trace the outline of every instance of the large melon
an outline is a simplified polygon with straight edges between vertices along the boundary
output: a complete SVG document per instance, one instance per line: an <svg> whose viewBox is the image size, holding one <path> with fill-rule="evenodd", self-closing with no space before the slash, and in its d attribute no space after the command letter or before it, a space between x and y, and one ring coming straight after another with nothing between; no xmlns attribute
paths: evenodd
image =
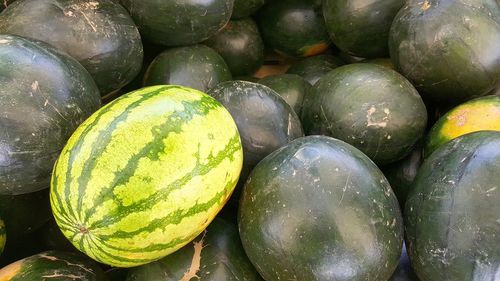
<svg viewBox="0 0 500 281"><path fill-rule="evenodd" d="M311 281L352 280L374 281L387 280L396 268L401 252L403 233L403 223L397 200L384 176L372 161L361 152L347 143L325 136L310 136L295 140L271 154L259 163L253 171L245 185L239 207L239 228L243 246L250 259L264 279L268 281L289 280Z"/></svg>
<svg viewBox="0 0 500 281"><path fill-rule="evenodd" d="M457 104L473 97L483 95L492 90L500 81L500 7L497 0L413 0L405 1L405 5L397 14L392 24L389 39L390 55L397 69L413 83L425 98L437 102L452 104Z"/></svg>
<svg viewBox="0 0 500 281"><path fill-rule="evenodd" d="M287 71L288 74L296 74L303 77L306 80L312 85L316 84L324 75L336 68L347 63L337 57L330 55L317 55L319 56L308 57L294 63Z"/></svg>
<svg viewBox="0 0 500 281"><path fill-rule="evenodd" d="M51 280L64 281L107 281L106 276L100 267L95 263L75 253L70 253L54 251L48 251L35 255L31 256L13 263L1 269L0 270L0 280L5 281L47 281Z"/></svg>
<svg viewBox="0 0 500 281"><path fill-rule="evenodd" d="M143 49L139 32L131 17L124 8L113 0L101 0L97 1L81 0L18 0L7 8L0 16L0 32L18 35L46 42L67 53L79 61L93 77L102 95L123 87L137 75L142 65Z"/></svg>
<svg viewBox="0 0 500 281"><path fill-rule="evenodd" d="M129 267L148 263L168 255L188 243L205 229L230 196L238 180L242 164L242 147L236 125L228 111L216 100L196 90L179 86L156 86L141 89L125 95L109 103L82 124L68 142L55 166L51 186L51 204L56 221L65 236L80 250L102 263L122 267Z"/></svg>
<svg viewBox="0 0 500 281"><path fill-rule="evenodd" d="M78 125L100 107L100 97L99 92L91 76L76 60L44 43L16 36L6 35L0 35L0 195L27 193L47 188L49 184L51 171L57 157L66 142Z"/></svg>
<svg viewBox="0 0 500 281"><path fill-rule="evenodd" d="M424 162L419 171L405 205L405 223L408 251L412 265L421 280L430 281L453 280L499 280L500 256L500 223L499 219L500 209L500 132L484 131L464 135L445 144L432 153Z"/></svg>
<svg viewBox="0 0 500 281"><path fill-rule="evenodd" d="M500 96L493 95L475 99L462 104L450 110L434 124L428 135L425 150L425 156L429 155L440 146L460 136L477 131L490 130L500 131Z"/></svg>

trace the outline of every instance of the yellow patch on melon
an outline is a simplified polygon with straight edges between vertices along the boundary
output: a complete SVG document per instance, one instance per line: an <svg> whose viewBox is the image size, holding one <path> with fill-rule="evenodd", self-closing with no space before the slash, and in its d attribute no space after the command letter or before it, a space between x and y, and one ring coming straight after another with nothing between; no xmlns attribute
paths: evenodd
<svg viewBox="0 0 500 281"><path fill-rule="evenodd" d="M5 267L0 270L0 281L8 281L10 280L17 275L20 271L24 262L24 260L20 260L18 261L13 263Z"/></svg>
<svg viewBox="0 0 500 281"><path fill-rule="evenodd" d="M450 112L447 116L447 118L440 130L441 135L448 139L453 139L466 134L478 131L489 130L500 131L500 105L497 103L490 103L478 102L476 103L471 103L460 106Z"/></svg>

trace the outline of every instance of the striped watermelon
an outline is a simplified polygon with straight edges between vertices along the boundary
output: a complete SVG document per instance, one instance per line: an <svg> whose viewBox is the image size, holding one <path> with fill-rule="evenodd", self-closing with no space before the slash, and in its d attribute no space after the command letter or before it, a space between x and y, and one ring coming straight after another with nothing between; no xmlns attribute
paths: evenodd
<svg viewBox="0 0 500 281"><path fill-rule="evenodd" d="M2 253L6 242L6 232L5 225L2 219L0 219L0 254Z"/></svg>
<svg viewBox="0 0 500 281"><path fill-rule="evenodd" d="M51 185L51 204L56 221L65 236L80 250L99 262L119 267L130 267L148 263L170 254L188 243L205 229L229 198L237 182L242 165L242 147L236 125L227 110L213 98L196 90L180 86L154 86L141 89L122 96L100 109L81 125L72 136L63 150L54 168Z"/></svg>

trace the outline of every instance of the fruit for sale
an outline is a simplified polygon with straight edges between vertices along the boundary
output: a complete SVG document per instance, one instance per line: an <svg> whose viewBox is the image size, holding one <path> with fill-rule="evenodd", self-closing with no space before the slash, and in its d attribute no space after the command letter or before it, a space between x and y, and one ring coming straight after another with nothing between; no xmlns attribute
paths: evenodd
<svg viewBox="0 0 500 281"><path fill-rule="evenodd" d="M141 89L124 95L103 107L83 123L72 136L63 150L54 168L51 186L51 204L56 221L63 233L76 248L99 262L118 267L132 267L155 261L177 250L187 244L205 229L229 198L238 180L242 164L242 147L236 125L230 114L221 104L211 97L194 89L178 86L155 86Z"/></svg>
<svg viewBox="0 0 500 281"><path fill-rule="evenodd" d="M338 67L347 64L342 60L334 56L330 55L320 55L316 56L305 58L293 64L287 71L288 74L296 74L303 77L306 80L312 85L315 85L325 74Z"/></svg>

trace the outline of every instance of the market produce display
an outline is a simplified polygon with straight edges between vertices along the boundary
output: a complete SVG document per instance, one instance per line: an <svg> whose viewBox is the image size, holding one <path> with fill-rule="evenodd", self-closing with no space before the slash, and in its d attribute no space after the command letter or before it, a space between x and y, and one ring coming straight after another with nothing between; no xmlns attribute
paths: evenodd
<svg viewBox="0 0 500 281"><path fill-rule="evenodd" d="M286 281L500 281L500 1L494 0L36 0L0 0L0 281Z"/></svg>

